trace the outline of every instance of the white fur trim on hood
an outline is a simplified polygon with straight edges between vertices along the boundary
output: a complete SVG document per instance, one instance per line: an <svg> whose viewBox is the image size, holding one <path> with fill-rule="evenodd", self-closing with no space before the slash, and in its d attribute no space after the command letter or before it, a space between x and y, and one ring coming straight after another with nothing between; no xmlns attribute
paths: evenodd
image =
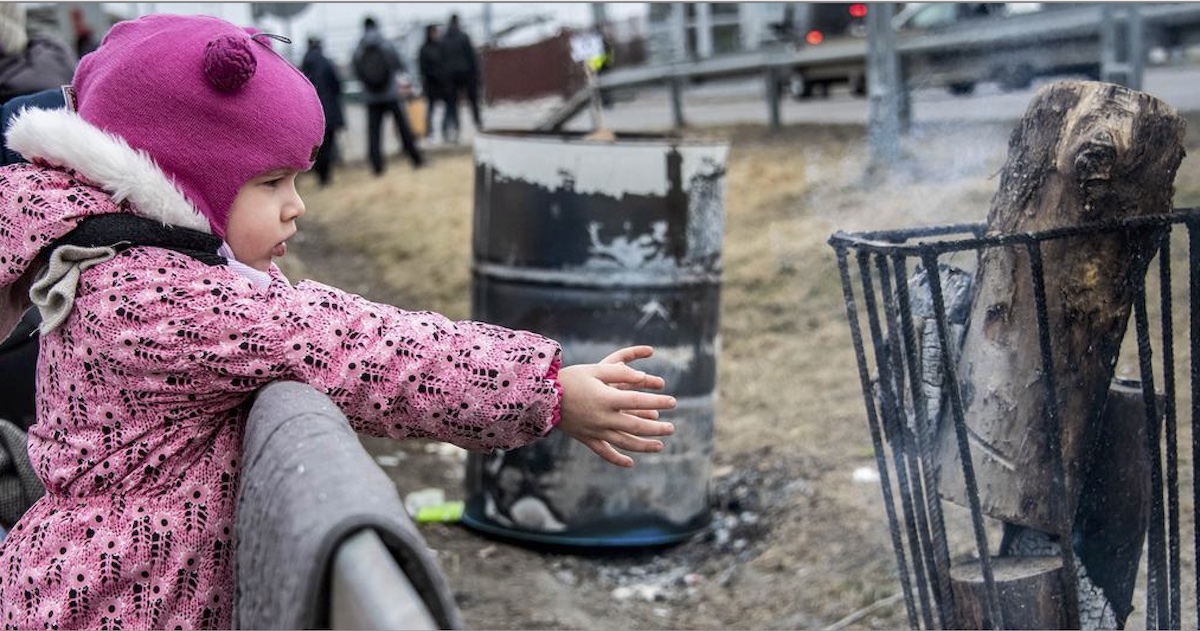
<svg viewBox="0 0 1200 631"><path fill-rule="evenodd" d="M131 147L121 138L97 128L83 119L75 112L63 109L43 109L27 107L14 116L8 128L7 145L29 160L39 159L52 164L70 168L111 194L116 202L130 201L136 215L171 225L211 233L209 222L182 193L148 155Z"/></svg>

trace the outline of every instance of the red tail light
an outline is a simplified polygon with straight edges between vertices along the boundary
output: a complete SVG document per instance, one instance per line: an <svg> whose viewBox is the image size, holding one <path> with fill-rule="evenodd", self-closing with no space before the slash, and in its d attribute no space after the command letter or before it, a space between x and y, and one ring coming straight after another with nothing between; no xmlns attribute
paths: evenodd
<svg viewBox="0 0 1200 631"><path fill-rule="evenodd" d="M867 4L860 3L850 4L849 13L853 18L862 18L866 17L868 10Z"/></svg>
<svg viewBox="0 0 1200 631"><path fill-rule="evenodd" d="M817 45L823 42L824 37L822 32L818 30L812 30L807 33L805 37L805 41L810 45Z"/></svg>

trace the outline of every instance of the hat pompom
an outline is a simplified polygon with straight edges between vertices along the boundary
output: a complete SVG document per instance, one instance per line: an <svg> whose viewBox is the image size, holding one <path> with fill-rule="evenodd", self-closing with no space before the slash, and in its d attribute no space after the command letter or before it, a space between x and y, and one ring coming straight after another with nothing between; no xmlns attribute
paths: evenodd
<svg viewBox="0 0 1200 631"><path fill-rule="evenodd" d="M210 83L218 89L225 92L233 92L243 87L256 72L257 62L250 47L249 38L232 35L223 35L208 42L204 55L204 71Z"/></svg>

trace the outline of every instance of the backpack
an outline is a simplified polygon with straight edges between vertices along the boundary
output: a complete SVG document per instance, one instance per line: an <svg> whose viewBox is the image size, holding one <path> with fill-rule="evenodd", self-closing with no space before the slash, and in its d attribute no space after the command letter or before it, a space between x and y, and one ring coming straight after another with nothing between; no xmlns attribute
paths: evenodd
<svg viewBox="0 0 1200 631"><path fill-rule="evenodd" d="M372 92L382 92L388 88L392 79L392 68L387 55L383 47L377 44L367 44L355 64L355 70L358 77L367 89Z"/></svg>

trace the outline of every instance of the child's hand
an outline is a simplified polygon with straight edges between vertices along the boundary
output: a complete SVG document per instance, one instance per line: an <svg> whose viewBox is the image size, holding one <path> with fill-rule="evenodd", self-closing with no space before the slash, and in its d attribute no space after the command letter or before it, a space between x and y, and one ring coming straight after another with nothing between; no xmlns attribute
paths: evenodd
<svg viewBox="0 0 1200 631"><path fill-rule="evenodd" d="M665 384L661 377L648 374L625 365L631 361L651 356L654 350L648 346L631 346L614 352L597 364L583 364L564 367L559 371L558 378L563 390L559 428L585 445L602 458L618 466L633 467L633 459L617 451L616 447L634 452L657 452L663 450L663 442L645 437L666 436L674 432L674 424L658 421L659 410L672 409L677 404L674 397L635 391L640 388L661 389Z"/></svg>

